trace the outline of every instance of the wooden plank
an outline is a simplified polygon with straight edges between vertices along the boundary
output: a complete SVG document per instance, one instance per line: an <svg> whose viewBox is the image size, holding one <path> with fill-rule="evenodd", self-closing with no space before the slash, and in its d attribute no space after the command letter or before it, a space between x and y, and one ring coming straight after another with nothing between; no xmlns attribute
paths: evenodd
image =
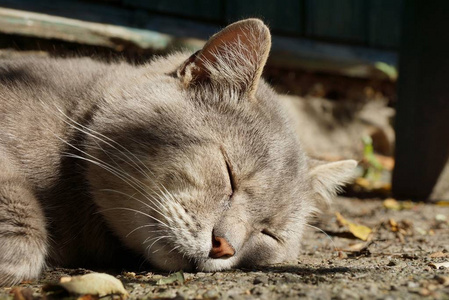
<svg viewBox="0 0 449 300"><path fill-rule="evenodd" d="M0 7L10 8L14 9L41 13L60 16L74 19L78 19L91 22L112 24L126 26L134 26L134 10L118 9L108 4L98 3L92 3L75 0L65 0L61 1L49 0L0 0Z"/></svg>
<svg viewBox="0 0 449 300"><path fill-rule="evenodd" d="M125 50L130 46L142 49L154 50L166 52L171 50L188 49L194 50L201 48L205 40L220 29L221 27L202 23L157 15L143 15L140 26L148 30L144 30L123 26L118 32L130 32L130 37L126 34L115 36L114 30L107 33L102 29L92 31L91 25L102 25L111 29L110 25L100 24L50 16L45 16L46 22L27 22L32 19L29 12L19 11L23 15L15 17L9 24L5 17L1 15L0 33L22 34L40 38L48 38L109 47ZM268 63L274 66L293 69L298 68L335 73L358 77L387 79L390 77L376 67L376 62L382 61L394 67L397 60L396 53L391 51L381 51L364 47L331 44L307 39L284 37L274 35L272 49ZM71 15L81 18L86 7L81 6L80 10L69 11L73 8L71 5L63 6L56 4L52 10L55 14L64 16ZM136 17L131 20L119 20L126 24L134 24ZM50 0L41 0L36 2L50 5ZM65 25L60 19L69 20L69 23ZM16 3L25 2L30 0L16 0ZM64 0L69 4L74 0ZM101 15L101 10L96 11ZM39 9L43 10L41 5Z"/></svg>
<svg viewBox="0 0 449 300"><path fill-rule="evenodd" d="M449 86L448 82L449 66L449 36L447 32L449 25L449 1L444 0L424 1L416 1L410 0L405 3L403 30L403 36L401 47L400 75L398 85L398 99L396 123L397 140L396 151L396 165L393 175L393 192L395 196L401 198L428 199L438 181L445 180L449 182L449 178L441 178L442 171L448 162L449 152Z"/></svg>
<svg viewBox="0 0 449 300"><path fill-rule="evenodd" d="M214 21L222 21L222 12L223 0L216 0L212 1L204 0L180 0L176 1L166 0L122 0L122 4L137 8L144 8L154 12L169 14L174 14L180 16L199 18Z"/></svg>
<svg viewBox="0 0 449 300"><path fill-rule="evenodd" d="M401 20L404 1L402 0L369 0L369 25L368 23L369 31L369 45L374 47L389 48L395 49L399 47L399 43L401 30Z"/></svg>
<svg viewBox="0 0 449 300"><path fill-rule="evenodd" d="M192 37L206 39L218 30L218 25L212 25L179 18L148 13L146 10L110 5L101 1L93 2L95 3L76 0L65 0L61 1L47 0L0 0L0 6L7 8L36 12L92 22L104 23L129 27L135 27L170 34L174 34L183 38Z"/></svg>
<svg viewBox="0 0 449 300"><path fill-rule="evenodd" d="M250 0L246 1L236 0L226 0L226 19L228 23L236 21L245 18L252 17L256 17L264 20L274 32L303 35L303 28L302 24L303 20L303 0L287 0L280 2L269 0Z"/></svg>
<svg viewBox="0 0 449 300"><path fill-rule="evenodd" d="M41 14L10 9L0 8L0 32L8 34L17 34L47 39L53 39L83 44L107 47L120 51L124 50L128 47L135 47L143 50L148 49L159 51L166 51L175 44L175 39L171 36L152 31L89 22ZM180 47L196 49L200 48L205 42L191 39L187 39L183 41L178 41Z"/></svg>
<svg viewBox="0 0 449 300"><path fill-rule="evenodd" d="M306 27L305 31L307 37L316 38L321 38L343 42L367 43L367 2L359 0L305 0Z"/></svg>

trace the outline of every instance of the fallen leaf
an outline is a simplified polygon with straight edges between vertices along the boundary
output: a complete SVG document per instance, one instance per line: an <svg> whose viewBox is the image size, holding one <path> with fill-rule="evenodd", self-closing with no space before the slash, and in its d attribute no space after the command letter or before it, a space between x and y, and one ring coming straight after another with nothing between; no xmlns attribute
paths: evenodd
<svg viewBox="0 0 449 300"><path fill-rule="evenodd" d="M34 299L33 294L33 290L30 288L22 288L16 287L18 288L14 288L9 292L13 294L13 299L16 300L32 300Z"/></svg>
<svg viewBox="0 0 449 300"><path fill-rule="evenodd" d="M394 219L390 218L389 221L390 227L393 232L398 232L399 230L398 225L396 221Z"/></svg>
<svg viewBox="0 0 449 300"><path fill-rule="evenodd" d="M440 201L436 202L436 205L441 206L449 206L449 201Z"/></svg>
<svg viewBox="0 0 449 300"><path fill-rule="evenodd" d="M348 229L350 233L351 233L356 237L362 240L367 241L372 231L369 227L347 221L339 212L336 212L335 216L336 214L337 221L341 227L344 227Z"/></svg>
<svg viewBox="0 0 449 300"><path fill-rule="evenodd" d="M435 217L435 220L441 222L445 222L447 219L445 215L441 214L437 214Z"/></svg>
<svg viewBox="0 0 449 300"><path fill-rule="evenodd" d="M114 294L126 297L128 296L128 292L124 288L122 282L113 276L103 273L91 273L85 275L69 277L62 277L59 283L55 284L50 284L43 287L43 292L60 292L61 289L67 291L68 293L82 295L95 295L101 297Z"/></svg>
<svg viewBox="0 0 449 300"><path fill-rule="evenodd" d="M449 268L449 261L446 262L436 263L431 262L433 263L429 263L429 265L437 269L441 268L439 267Z"/></svg>
<svg viewBox="0 0 449 300"><path fill-rule="evenodd" d="M394 219L390 218L389 221L388 220L392 232L396 232L399 235L404 235L408 236L413 235L413 231L412 229L413 225L410 221L406 220L403 220L399 222L396 222Z"/></svg>
<svg viewBox="0 0 449 300"><path fill-rule="evenodd" d="M185 280L184 276L183 271L179 271L179 272L174 273L169 276L168 277L159 279L156 283L158 285L165 285L175 283L177 282L181 284L184 284Z"/></svg>
<svg viewBox="0 0 449 300"><path fill-rule="evenodd" d="M416 207L416 203L415 203L411 201L398 201L393 198L388 198L383 201L383 206L387 209L400 211L398 210L405 210L412 209Z"/></svg>
<svg viewBox="0 0 449 300"><path fill-rule="evenodd" d="M362 240L367 241L372 231L371 229L366 226L353 223L349 223L348 225L349 227L349 231L355 235L353 236L355 236Z"/></svg>
<svg viewBox="0 0 449 300"><path fill-rule="evenodd" d="M99 296L97 295L85 294L87 295L82 295L82 296L77 298L77 300L98 300L99 298Z"/></svg>
<svg viewBox="0 0 449 300"><path fill-rule="evenodd" d="M370 190L372 186L371 182L368 179L360 177L355 179L355 184L359 186L368 190Z"/></svg>
<svg viewBox="0 0 449 300"><path fill-rule="evenodd" d="M388 198L383 201L383 206L388 209L395 210L400 210L401 208L399 202L392 198Z"/></svg>
<svg viewBox="0 0 449 300"><path fill-rule="evenodd" d="M348 222L339 212L336 212L335 214L337 221L338 225L341 227L346 226Z"/></svg>
<svg viewBox="0 0 449 300"><path fill-rule="evenodd" d="M364 247L365 249L366 243L364 242L360 243L358 243L350 245L349 244L349 249L352 251L359 251L363 249Z"/></svg>

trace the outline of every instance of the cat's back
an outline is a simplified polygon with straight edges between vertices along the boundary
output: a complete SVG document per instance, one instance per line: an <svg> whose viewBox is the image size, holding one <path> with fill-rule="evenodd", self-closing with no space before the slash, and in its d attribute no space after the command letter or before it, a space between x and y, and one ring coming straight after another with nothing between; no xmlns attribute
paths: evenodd
<svg viewBox="0 0 449 300"><path fill-rule="evenodd" d="M21 105L31 106L35 101L44 102L55 101L61 104L75 97L79 98L81 94L91 92L96 83L105 75L112 66L91 60L86 58L70 59L61 59L46 57L32 57L27 57L12 59L0 59L0 105L3 107L7 105L13 105L17 107Z"/></svg>

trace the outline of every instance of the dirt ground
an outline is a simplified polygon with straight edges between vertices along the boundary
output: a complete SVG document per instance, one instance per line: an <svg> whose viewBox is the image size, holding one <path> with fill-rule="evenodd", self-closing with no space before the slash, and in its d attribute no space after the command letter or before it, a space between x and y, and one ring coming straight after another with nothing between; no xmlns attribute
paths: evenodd
<svg viewBox="0 0 449 300"><path fill-rule="evenodd" d="M411 203L389 205L387 209L383 200L338 198L330 208L312 223L328 234L312 228L306 233L303 243L303 251L295 262L262 268L209 273L184 273L185 282L176 281L170 284L157 284L157 280L170 275L147 272L135 273L124 272L117 276L124 284L132 299L331 299L449 299L449 268L436 268L435 264L449 261L449 206L433 204ZM90 271L84 270L55 269L48 270L38 282L22 283L20 287L31 287L34 296L42 296L41 288L43 284L56 281L62 276L83 274ZM366 226L373 231L367 241L358 240L346 227L340 227L336 215L338 211L348 222ZM13 298L12 288L8 287L0 290L0 299Z"/></svg>

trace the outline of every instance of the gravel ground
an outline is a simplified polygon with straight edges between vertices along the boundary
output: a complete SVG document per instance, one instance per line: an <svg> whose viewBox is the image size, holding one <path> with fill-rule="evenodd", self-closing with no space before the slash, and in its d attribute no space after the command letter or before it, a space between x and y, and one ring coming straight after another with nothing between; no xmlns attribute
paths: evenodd
<svg viewBox="0 0 449 300"><path fill-rule="evenodd" d="M125 272L117 276L125 285L130 294L130 299L296 299L300 298L317 299L449 299L449 268L436 268L431 264L441 262L449 262L449 206L430 204L406 203L402 210L385 209L381 200L366 200L339 198L328 211L315 220L314 225L324 230L328 235L311 228L304 238L303 252L295 262L258 269L207 273L184 273L185 282L159 285L155 282L162 278L166 278L167 274ZM62 276L83 274L90 271L79 269L54 269L46 272L39 282L22 283L20 287L33 289L34 297L42 296L41 288L43 284L56 281ZM337 211L348 221L365 225L373 230L370 240L364 242L354 237L348 229L339 226L336 216ZM13 298L12 287L0 288L0 299Z"/></svg>

